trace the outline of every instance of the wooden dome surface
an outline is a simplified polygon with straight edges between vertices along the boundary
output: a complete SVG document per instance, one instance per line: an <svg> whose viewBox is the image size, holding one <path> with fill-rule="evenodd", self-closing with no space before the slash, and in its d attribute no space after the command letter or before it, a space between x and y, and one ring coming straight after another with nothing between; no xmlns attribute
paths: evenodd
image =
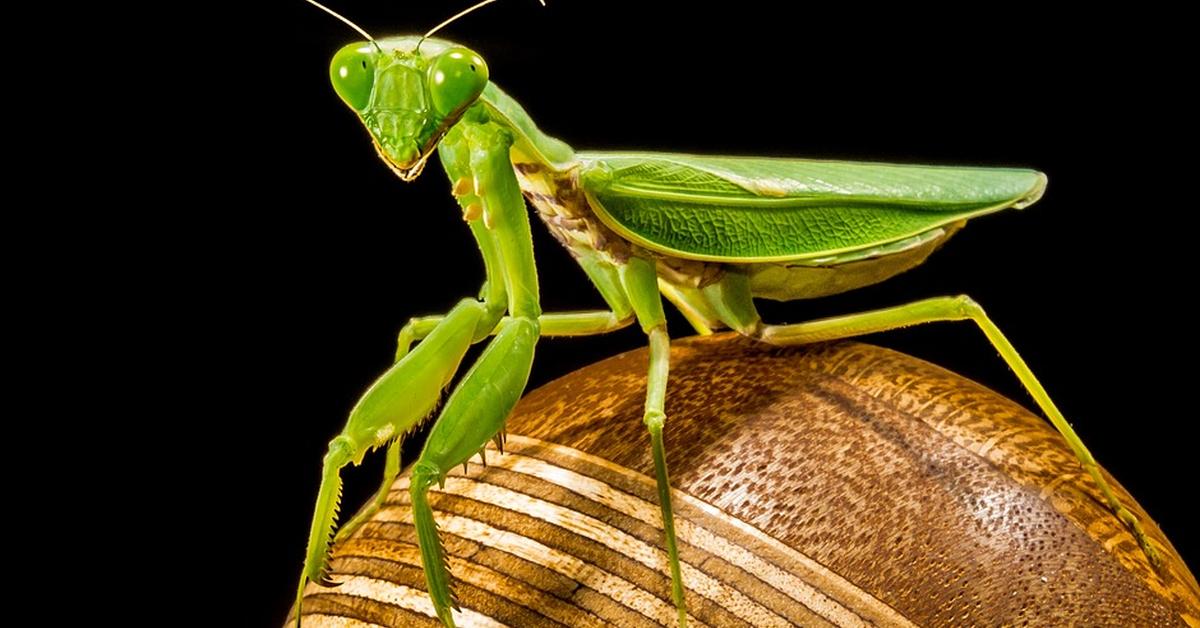
<svg viewBox="0 0 1200 628"><path fill-rule="evenodd" d="M673 341L666 437L689 612L696 626L914 626L1021 625L1200 626L1200 586L1157 527L1118 483L1113 485L1142 520L1168 560L1164 570L1154 571L1130 534L1104 506L1097 490L1050 424L1014 403L953 373L894 351L852 342L779 350L726 334ZM523 398L510 420L504 456L489 446L486 468L476 459L430 493L462 607L459 626L675 626L647 431L641 423L647 354L641 349L599 362L541 387ZM407 476L401 476L382 511L334 550L335 589L308 585L304 605L304 626L438 626L428 599L408 506Z"/></svg>

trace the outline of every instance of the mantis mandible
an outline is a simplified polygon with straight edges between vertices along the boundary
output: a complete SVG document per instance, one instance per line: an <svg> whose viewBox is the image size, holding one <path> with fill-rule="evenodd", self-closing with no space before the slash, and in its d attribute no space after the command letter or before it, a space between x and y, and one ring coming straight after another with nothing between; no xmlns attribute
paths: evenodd
<svg viewBox="0 0 1200 628"><path fill-rule="evenodd" d="M411 504L429 594L440 621L451 627L456 603L427 492L494 439L501 446L505 420L524 390L539 338L601 334L636 324L644 331L650 350L644 418L652 447L673 596L681 625L687 620L663 439L670 348L662 299L676 307L699 334L726 327L766 344L786 346L846 338L934 321L972 321L983 333L1067 442L1116 515L1125 523L1153 563L1160 559L1137 518L1120 502L1087 449L1009 341L978 304L966 296L936 297L894 307L789 325L764 323L755 309L754 298L788 301L834 294L877 283L917 266L971 218L1035 203L1046 188L1046 175L1027 169L951 167L632 152L582 152L542 132L521 106L490 80L484 57L466 47L426 35L376 39L354 26L367 39L337 51L329 68L334 90L364 123L381 158L403 181L415 180L436 152L483 261L487 278L477 297L465 298L445 314L411 319L400 331L394 364L366 390L326 454L297 600L309 580L328 585L328 557L335 530L343 466L360 463L369 450L387 448L383 484L374 501L336 533L344 537L378 508L400 470L400 445L405 434L431 415L471 345L487 341L487 347L445 400L410 477ZM610 309L601 311L542 312L527 203L582 268Z"/></svg>

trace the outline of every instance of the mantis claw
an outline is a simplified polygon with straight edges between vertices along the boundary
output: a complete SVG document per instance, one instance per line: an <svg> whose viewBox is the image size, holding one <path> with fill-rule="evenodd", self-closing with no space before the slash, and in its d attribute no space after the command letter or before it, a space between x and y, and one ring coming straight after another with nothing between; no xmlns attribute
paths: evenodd
<svg viewBox="0 0 1200 628"><path fill-rule="evenodd" d="M327 568L320 580L315 582L320 586L326 588L335 588L340 586L342 582L333 579L329 570ZM326 562L331 562L328 558Z"/></svg>
<svg viewBox="0 0 1200 628"><path fill-rule="evenodd" d="M1152 543L1149 537L1145 532L1137 516L1125 507L1118 503L1115 507L1119 519L1129 528L1151 565L1156 569L1162 568L1164 564L1162 557Z"/></svg>
<svg viewBox="0 0 1200 628"><path fill-rule="evenodd" d="M1151 565L1156 570L1164 567L1164 560L1152 543L1145 531L1138 517L1124 505L1104 480L1097 463L1088 454L1089 458L1081 464L1087 472L1097 484L1104 497L1104 501L1110 510L1128 529L1135 539Z"/></svg>

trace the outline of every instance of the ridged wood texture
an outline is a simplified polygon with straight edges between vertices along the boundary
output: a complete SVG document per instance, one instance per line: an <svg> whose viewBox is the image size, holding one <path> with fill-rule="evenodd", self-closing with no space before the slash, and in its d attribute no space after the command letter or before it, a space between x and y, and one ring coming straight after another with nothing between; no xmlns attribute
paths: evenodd
<svg viewBox="0 0 1200 628"><path fill-rule="evenodd" d="M1130 535L1101 503L1099 493L1054 430L1042 419L971 381L914 358L877 347L850 342L777 350L725 335L673 343L666 440L675 498L689 613L695 626L891 625L948 626L977 625L1200 626L1200 591L1192 575L1148 516L1115 484L1169 558L1162 573L1153 571ZM636 350L584 368L528 394L511 418L505 456L489 448L488 463L453 472L432 498L462 605L459 625L574 626L674 625L647 435L641 421L647 353ZM306 626L433 625L408 507L407 477L400 477L383 511L334 551L335 588L308 587L304 609Z"/></svg>

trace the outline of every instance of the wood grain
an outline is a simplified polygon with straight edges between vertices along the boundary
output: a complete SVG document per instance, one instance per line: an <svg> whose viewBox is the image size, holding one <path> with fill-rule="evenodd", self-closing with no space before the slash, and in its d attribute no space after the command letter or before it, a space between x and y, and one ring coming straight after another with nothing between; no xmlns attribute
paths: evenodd
<svg viewBox="0 0 1200 628"><path fill-rule="evenodd" d="M1157 527L1118 484L1113 483L1169 557L1165 570L1152 570L1127 530L1103 506L1097 489L1047 422L973 382L916 359L886 349L849 342L794 349L769 348L728 334L673 342L666 436L689 611L696 626L914 626L1010 625L1200 626L1200 586ZM489 448L486 467L476 461L451 475L432 499L463 608L460 626L674 626L648 438L641 420L647 353L635 350L577 371L526 395L511 418L505 456ZM437 625L427 597L408 506L407 477L400 477L385 508L334 552L335 588L308 587L304 609L306 626Z"/></svg>

